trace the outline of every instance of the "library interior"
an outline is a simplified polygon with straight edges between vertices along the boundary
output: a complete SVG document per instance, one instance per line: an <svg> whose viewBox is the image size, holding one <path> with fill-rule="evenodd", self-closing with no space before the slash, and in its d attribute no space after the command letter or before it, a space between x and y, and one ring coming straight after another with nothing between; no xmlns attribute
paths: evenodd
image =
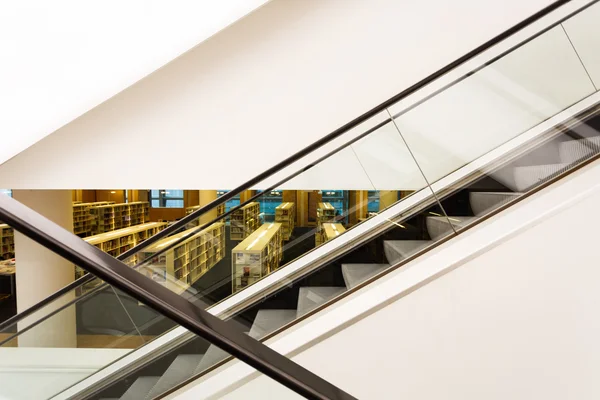
<svg viewBox="0 0 600 400"><path fill-rule="evenodd" d="M409 195L409 191L315 190L247 190L209 210L205 207L230 191L226 190L190 190L170 189L126 190L3 190L4 194L11 196L67 229L102 251L118 258L173 223L202 208L206 210L176 233L161 239L122 260L155 281L182 295L189 293L204 305L214 304L241 290L318 247ZM40 262L39 246L3 223L0 228L2 248L0 267L0 324L68 284L84 276L86 272L57 256L46 254ZM124 316L87 312L79 308L90 307L108 309L111 299L95 296L90 301L78 303L71 342L67 346L88 347L109 346L115 346L126 347L138 345L137 341L165 331L166 327L153 325L140 335L124 335L117 346L114 342L116 327L129 323ZM103 283L97 279L77 288L74 299L93 290ZM132 303L137 318L151 318L151 311ZM0 332L0 340L2 335L10 337L11 332ZM86 320L87 315L95 315L94 320Z"/></svg>

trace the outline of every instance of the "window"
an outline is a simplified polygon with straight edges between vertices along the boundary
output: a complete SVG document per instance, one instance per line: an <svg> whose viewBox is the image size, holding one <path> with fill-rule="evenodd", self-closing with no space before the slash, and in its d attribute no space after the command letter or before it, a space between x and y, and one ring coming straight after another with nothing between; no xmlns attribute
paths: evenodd
<svg viewBox="0 0 600 400"><path fill-rule="evenodd" d="M150 190L150 201L151 207L156 208L184 208L184 190L164 189L160 189L158 190Z"/></svg>
<svg viewBox="0 0 600 400"><path fill-rule="evenodd" d="M10 197L12 197L12 190L8 189L0 189L0 193L1 193Z"/></svg>
<svg viewBox="0 0 600 400"><path fill-rule="evenodd" d="M370 213L378 213L379 211L379 205L380 201L379 196L379 191L368 191L368 210L366 210Z"/></svg>
<svg viewBox="0 0 600 400"><path fill-rule="evenodd" d="M347 222L348 206L348 192L341 190L322 190L322 202L329 202L336 210L336 218L341 222Z"/></svg>
<svg viewBox="0 0 600 400"><path fill-rule="evenodd" d="M240 196L238 195L232 198L225 203L225 212L227 212L232 208L237 206L240 205ZM218 190L217 193L217 197L219 197L223 195L228 192L230 191L226 190Z"/></svg>
<svg viewBox="0 0 600 400"><path fill-rule="evenodd" d="M282 190L274 190L269 192L264 192L261 197L257 200L260 204L260 209L263 216L265 222L275 222L275 211L276 207L282 204Z"/></svg>

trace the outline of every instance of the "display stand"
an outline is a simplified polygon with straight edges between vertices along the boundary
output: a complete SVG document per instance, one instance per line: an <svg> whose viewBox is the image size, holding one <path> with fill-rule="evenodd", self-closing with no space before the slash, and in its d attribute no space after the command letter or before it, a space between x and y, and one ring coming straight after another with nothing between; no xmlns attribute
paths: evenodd
<svg viewBox="0 0 600 400"><path fill-rule="evenodd" d="M275 222L264 224L245 239L232 250L232 272L233 278L232 283L234 292L252 284L264 276L272 272L279 267L282 257L282 236L281 223Z"/></svg>

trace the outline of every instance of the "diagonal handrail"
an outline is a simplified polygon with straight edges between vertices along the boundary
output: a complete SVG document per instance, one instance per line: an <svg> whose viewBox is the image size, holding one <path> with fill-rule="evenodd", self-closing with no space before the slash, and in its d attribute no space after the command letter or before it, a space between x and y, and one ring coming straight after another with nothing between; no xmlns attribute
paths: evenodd
<svg viewBox="0 0 600 400"><path fill-rule="evenodd" d="M6 195L0 195L0 219L7 223L17 231L53 252L93 274L121 290L230 354L297 393L309 399L330 399L351 400L355 398L342 390L247 335L233 325L214 316L160 284L134 270L119 260L82 240L58 225Z"/></svg>

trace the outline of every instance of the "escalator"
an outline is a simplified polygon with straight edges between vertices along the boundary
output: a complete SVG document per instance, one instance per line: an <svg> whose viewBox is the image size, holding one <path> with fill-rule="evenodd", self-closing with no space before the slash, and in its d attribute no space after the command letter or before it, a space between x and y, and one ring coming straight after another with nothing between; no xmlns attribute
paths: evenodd
<svg viewBox="0 0 600 400"><path fill-rule="evenodd" d="M418 257L588 164L596 161L600 152L600 98L591 72L597 67L584 59L584 48L569 31L580 16L599 10L594 0L565 15L564 2L554 4L341 129L182 220L119 258L131 271L124 277L144 287L146 280L169 290L173 296L226 322L227 327L257 340L267 339L357 291L367 288L371 282L398 268L418 268ZM138 297L134 287L106 272L100 275L111 287L90 275L63 290L37 308L0 325L0 333L8 334L0 346L11 345L69 312L75 313L78 333L105 337L104 348L117 348L127 341L129 350L84 378L68 382L47 394L46 398L134 399L162 397L227 362L230 353L197 334L175 314ZM220 261L189 287L177 286L180 276L164 275L159 267L170 255L177 259L177 247L201 238L204 228L223 223L223 235L231 238L234 211L259 200L273 189L306 187L306 182L318 182L331 165L353 176L363 191L399 192L397 200L383 211L360 221L354 208L344 217L356 219L344 232L333 219L311 229L295 230L284 245L280 267L262 271L251 267L233 270L233 245L223 237L211 237L202 243L208 258L217 250L216 242L224 240L227 248ZM216 219L211 210L244 190L256 187L268 188ZM330 228L332 238L315 247L315 236ZM1 220L15 221L14 229L21 230L15 215L2 211ZM447 128L447 136L433 135L440 126ZM462 140L474 131L479 133L470 143ZM479 101L487 109L476 116ZM185 256L192 260L201 256L191 253ZM81 268L89 264L78 259Z"/></svg>

